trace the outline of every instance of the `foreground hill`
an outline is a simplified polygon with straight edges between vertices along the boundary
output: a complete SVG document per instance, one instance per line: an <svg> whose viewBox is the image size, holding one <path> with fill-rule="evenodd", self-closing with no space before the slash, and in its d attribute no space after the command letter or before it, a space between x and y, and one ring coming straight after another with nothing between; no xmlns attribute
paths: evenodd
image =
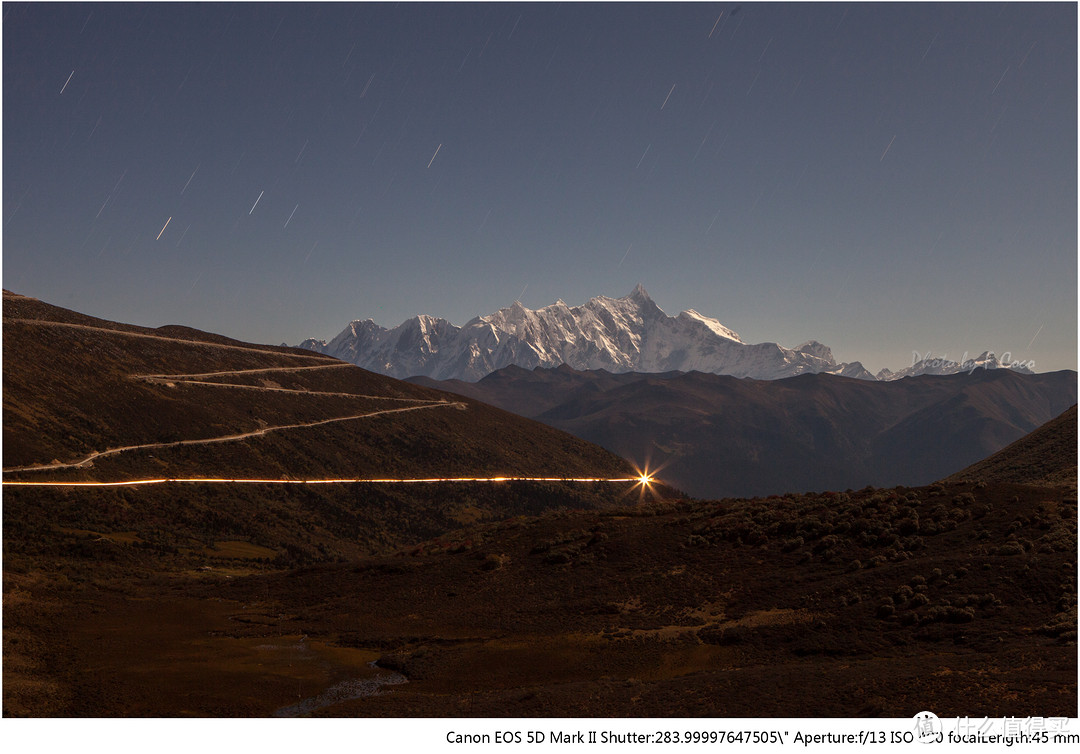
<svg viewBox="0 0 1080 754"><path fill-rule="evenodd" d="M1001 482L1032 485L1077 487L1077 406L1075 405L1062 414L997 453L950 476L946 481L968 480L997 483Z"/></svg>
<svg viewBox="0 0 1080 754"><path fill-rule="evenodd" d="M1061 413L1076 401L1077 377L1072 371L1024 375L1008 369L977 369L970 373L916 376L889 382L872 382L825 374L809 374L770 382L703 373L613 374L602 370L579 372L564 366L556 369L503 369L475 383L415 379L410 381L468 396L563 429L621 455L661 468L665 481L699 498L778 494L790 491L928 484L997 451Z"/></svg>
<svg viewBox="0 0 1080 754"><path fill-rule="evenodd" d="M478 477L482 476L615 477L634 474L624 460L562 432L485 405L405 383L303 350L248 344L182 327L142 328L98 320L5 291L4 298L4 481L116 481L153 478L234 478L281 479ZM218 540L248 543L271 557L315 558L373 552L468 522L561 506L590 507L611 503L624 491L588 485L526 485L523 491L466 485L393 487L330 485L300 488L260 485L167 485L152 487L79 489L5 487L5 536L16 551L37 546L37 528L62 526L90 532L121 525L140 542L199 549Z"/></svg>

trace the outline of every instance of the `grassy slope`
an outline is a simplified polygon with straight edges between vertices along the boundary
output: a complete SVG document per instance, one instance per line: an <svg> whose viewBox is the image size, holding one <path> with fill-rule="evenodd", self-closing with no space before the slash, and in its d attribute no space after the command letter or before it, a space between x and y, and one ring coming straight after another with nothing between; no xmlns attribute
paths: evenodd
<svg viewBox="0 0 1080 754"><path fill-rule="evenodd" d="M995 454L948 477L949 481L969 480L1050 486L1070 486L1075 489L1077 484L1077 406L1075 405L1056 418Z"/></svg>

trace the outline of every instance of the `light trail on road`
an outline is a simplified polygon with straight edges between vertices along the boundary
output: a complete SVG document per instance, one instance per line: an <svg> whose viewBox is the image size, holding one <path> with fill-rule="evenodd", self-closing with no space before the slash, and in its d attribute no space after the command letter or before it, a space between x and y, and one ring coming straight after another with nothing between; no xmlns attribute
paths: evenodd
<svg viewBox="0 0 1080 754"><path fill-rule="evenodd" d="M302 480L290 479L263 479L195 478L159 478L128 480L109 482L81 481L68 482L46 481L3 481L2 486L53 487L116 487L167 484L277 484L300 485L365 484L408 484L538 482L577 483L635 483L647 487L655 481L652 477L643 475L636 477L606 478L588 477L528 477L524 476L420 478L340 478Z"/></svg>
<svg viewBox="0 0 1080 754"><path fill-rule="evenodd" d="M257 348L175 338L148 333L117 330L82 324L4 317L3 322L102 331L117 335L272 354L278 356L319 360L325 362L317 365L271 367L184 374L132 374L130 378L156 384L189 385L295 393L310 396L322 395L380 400L391 400L420 404L301 423L261 427L255 430L216 437L147 443L110 448L92 453L76 461L41 464L1 469L4 474L49 471L90 466L94 460L130 451L169 448L240 441L277 431L304 428L439 407L467 409L465 402L388 396L377 396L205 381L205 378L345 368L354 366L316 354L311 355L272 351ZM361 478L298 479L188 478L169 477L112 481L0 481L5 487L126 487L167 484L269 484L296 485L480 483L531 482L556 483L618 483L639 485L644 493L656 480L647 468L643 471L635 469L637 476L616 478L500 476L494 477ZM4 298L25 298L5 293Z"/></svg>

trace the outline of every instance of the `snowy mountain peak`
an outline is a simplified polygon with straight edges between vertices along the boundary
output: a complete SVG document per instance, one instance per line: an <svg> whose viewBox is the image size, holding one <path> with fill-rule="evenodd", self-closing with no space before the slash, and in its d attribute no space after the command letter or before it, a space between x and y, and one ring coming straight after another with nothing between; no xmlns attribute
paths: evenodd
<svg viewBox="0 0 1080 754"><path fill-rule="evenodd" d="M642 283L638 283L630 294L625 298L631 298L639 300L652 301Z"/></svg>
<svg viewBox="0 0 1080 754"><path fill-rule="evenodd" d="M834 361L831 349L815 340L810 340L796 347L796 351L816 356L829 361Z"/></svg>
<svg viewBox="0 0 1080 754"><path fill-rule="evenodd" d="M739 343L743 342L736 332L724 326L718 321L700 314L692 308L681 313L679 316L687 318L699 322L715 334L719 336Z"/></svg>
<svg viewBox="0 0 1080 754"><path fill-rule="evenodd" d="M716 320L689 309L672 318L658 307L640 283L623 298L598 296L579 306L569 306L561 300L533 311L518 301L489 315L477 316L460 328L443 319L424 315L413 318L390 330L369 321L355 321L329 343L309 338L301 346L341 358L365 368L399 378L420 375L441 379L478 380L491 372L513 364L526 369L566 365L576 370L605 369L611 372L703 371L759 379L773 379L805 373L827 372L862 378L874 379L860 364L836 364L829 349L814 340L790 350L772 343L745 344L738 334Z"/></svg>

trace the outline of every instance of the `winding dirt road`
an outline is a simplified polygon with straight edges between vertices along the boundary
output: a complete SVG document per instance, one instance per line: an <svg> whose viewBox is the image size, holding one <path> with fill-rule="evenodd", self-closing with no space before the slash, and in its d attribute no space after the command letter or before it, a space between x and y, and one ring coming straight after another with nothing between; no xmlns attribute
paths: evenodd
<svg viewBox="0 0 1080 754"><path fill-rule="evenodd" d="M237 441L266 434L275 431L316 426L337 422L361 419L382 415L442 407L457 407L464 410L466 404L458 402L434 402L421 405L375 411L302 423L270 426L248 432L201 439L139 444L116 447L94 452L78 460L67 462L56 462L48 464L4 468L3 473L56 470L66 468L75 468L88 466L97 459L133 450L200 445Z"/></svg>
<svg viewBox="0 0 1080 754"><path fill-rule="evenodd" d="M157 374L131 375L131 379L136 379L151 383L164 384L171 387L177 384L195 385L276 392L296 393L313 396L353 397L374 400L389 400L415 403L440 405L444 402L423 399L311 390L217 382L194 378L203 378L221 376L231 376L278 372L293 372L350 367L355 365L343 362L330 364L296 367L281 367L246 370L235 370L194 374Z"/></svg>
<svg viewBox="0 0 1080 754"><path fill-rule="evenodd" d="M193 345L269 354L280 357L319 360L323 363L313 365L273 367L184 374L130 374L130 379L171 388L181 385L292 393L310 396L330 396L407 403L412 405L333 417L314 421L261 427L250 431L199 439L134 444L103 449L74 460L4 468L3 473L47 471L90 466L95 460L131 451L242 441L277 431L318 426L338 422L361 420L385 415L438 408L468 409L465 402L286 388L270 385L249 385L214 381L215 378L300 372L314 370L348 368L353 364L336 361L326 363L327 357L314 354L310 356L258 348L184 339L70 323L20 318L4 318L3 322L79 329ZM169 483L248 483L313 484L368 483L502 482L518 481L569 482L633 482L646 486L653 481L649 475L630 478L575 478L553 477L485 477L382 479L322 479L312 480L278 479L171 478L139 479L116 482L57 482L3 481L3 485L26 486L128 486ZM371 693L378 685L401 682L392 674L368 687L361 683L362 693ZM278 712L290 714L294 708L284 708ZM3 298L23 298L5 293ZM307 701L320 706L321 699ZM352 693L355 689L349 687L345 693Z"/></svg>
<svg viewBox="0 0 1080 754"><path fill-rule="evenodd" d="M314 421L262 427L251 431L198 439L126 445L99 450L72 461L3 468L3 473L47 471L88 466L98 459L131 451L240 441L278 431L318 426L338 422L359 420L384 415L436 408L450 407L462 410L467 408L465 402L370 395L340 392L316 391L270 386L247 385L212 381L214 377L259 375L354 367L351 363L335 362L327 364L275 367L186 374L133 374L128 377L136 380L173 387L179 384L211 387L300 394L308 396L327 396L403 402L415 405L345 415ZM4 318L4 323L21 323L82 329L172 342L263 353L302 359L313 358L326 361L324 356L283 353L276 351L189 340L68 323L14 318Z"/></svg>

